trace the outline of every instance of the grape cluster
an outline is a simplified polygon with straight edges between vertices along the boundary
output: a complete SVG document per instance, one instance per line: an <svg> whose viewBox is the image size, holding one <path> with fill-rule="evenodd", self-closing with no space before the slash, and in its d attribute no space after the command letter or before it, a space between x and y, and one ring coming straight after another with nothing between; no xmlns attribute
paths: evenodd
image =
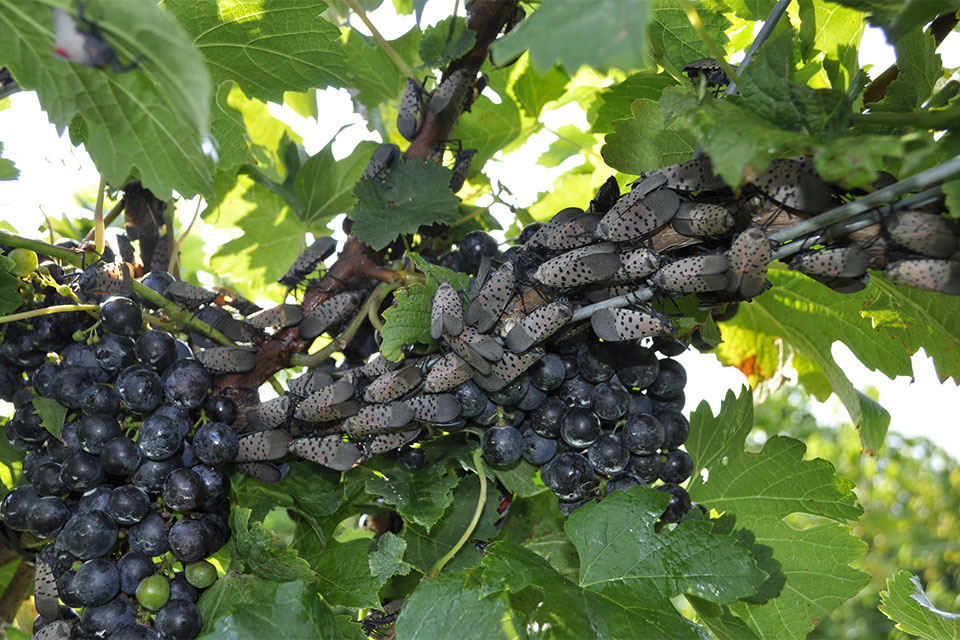
<svg viewBox="0 0 960 640"><path fill-rule="evenodd" d="M26 453L21 470L27 483L10 491L0 504L0 518L7 531L17 532L22 547L36 549L35 633L50 626L51 637L108 638L194 638L203 623L196 602L200 593L217 581L217 568L207 559L227 542L230 532L227 518L230 483L227 466L238 453L238 438L231 425L237 414L235 402L223 396L210 397L212 373L193 357L188 345L163 332L143 329L142 306L129 296L81 294L85 302L99 301L99 321L82 311L39 316L26 323L8 324L1 351L0 396L16 407L4 430L8 444ZM45 427L41 413L53 400L67 411L58 437ZM31 301L37 308L71 302L51 287ZM71 278L51 261L42 265L47 273L66 283Z"/></svg>

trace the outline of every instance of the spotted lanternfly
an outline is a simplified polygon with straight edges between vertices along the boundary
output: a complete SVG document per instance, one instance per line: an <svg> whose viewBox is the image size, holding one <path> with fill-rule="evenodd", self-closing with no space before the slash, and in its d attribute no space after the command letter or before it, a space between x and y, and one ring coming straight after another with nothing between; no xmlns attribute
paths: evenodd
<svg viewBox="0 0 960 640"><path fill-rule="evenodd" d="M343 440L340 435L327 435L329 436L299 438L290 442L289 451L298 457L306 459L336 471L346 471L356 466L362 460L362 453L357 445Z"/></svg>
<svg viewBox="0 0 960 640"><path fill-rule="evenodd" d="M463 329L463 309L460 295L448 281L443 281L439 286L434 297L431 313L431 336L438 341L444 333L454 336L458 336Z"/></svg>
<svg viewBox="0 0 960 640"><path fill-rule="evenodd" d="M61 8L53 8L55 53L60 57L73 63L94 68L106 69L109 65L115 73L127 72L137 66L137 60L122 66L115 50L106 40L102 32L96 24L82 17L82 3L77 2L81 9L80 15L76 18Z"/></svg>
<svg viewBox="0 0 960 640"><path fill-rule="evenodd" d="M205 304L209 304L217 298L217 294L202 287L181 281L176 281L169 284L163 295L168 298L176 302L192 308Z"/></svg>
<svg viewBox="0 0 960 640"><path fill-rule="evenodd" d="M680 206L680 197L670 189L659 189L622 207L623 199L607 212L596 228L595 236L603 240L623 241L641 238L671 221Z"/></svg>
<svg viewBox="0 0 960 640"><path fill-rule="evenodd" d="M133 279L130 265L121 262L109 263L98 262L83 271L77 282L78 289L86 293L131 295L133 291L132 285Z"/></svg>
<svg viewBox="0 0 960 640"><path fill-rule="evenodd" d="M864 275L859 278L838 277L830 276L823 276L815 274L806 274L811 278L840 293L848 294L855 293L864 289L869 280L869 275Z"/></svg>
<svg viewBox="0 0 960 640"><path fill-rule="evenodd" d="M577 207L571 207L562 210L528 239L524 246L536 247L541 246L555 250L565 250L580 247L594 241L593 235L602 216L591 213L587 213Z"/></svg>
<svg viewBox="0 0 960 640"><path fill-rule="evenodd" d="M756 227L752 227L737 235L731 245L729 252L729 282L727 291L746 299L750 299L764 292L766 288L766 276L771 256L770 243L763 231Z"/></svg>
<svg viewBox="0 0 960 640"><path fill-rule="evenodd" d="M54 620L40 629L31 636L31 640L68 640L72 637L73 627L75 623L65 620Z"/></svg>
<svg viewBox="0 0 960 640"><path fill-rule="evenodd" d="M704 237L721 235L732 229L735 223L734 217L726 207L715 204L682 202L673 220L672 226L679 234L690 237Z"/></svg>
<svg viewBox="0 0 960 640"><path fill-rule="evenodd" d="M698 293L725 290L729 284L729 260L725 255L717 254L690 257L678 260L662 267L649 279L651 283L662 290L683 293Z"/></svg>
<svg viewBox="0 0 960 640"><path fill-rule="evenodd" d="M434 92L429 104L429 108L432 113L438 114L445 110L451 103L456 104L464 98L469 87L469 73L465 68L460 68L443 78L441 82ZM456 100L459 96L460 100Z"/></svg>
<svg viewBox="0 0 960 640"><path fill-rule="evenodd" d="M547 339L567 323L572 316L572 309L568 304L561 302L552 302L535 310L514 325L506 335L505 340L507 347L515 353L521 353L527 351L530 347Z"/></svg>
<svg viewBox="0 0 960 640"><path fill-rule="evenodd" d="M336 249L336 241L328 235L317 239L299 255L287 272L277 281L289 288L293 288L317 268L320 262L331 256Z"/></svg>
<svg viewBox="0 0 960 640"><path fill-rule="evenodd" d="M513 296L516 280L515 269L513 263L507 262L498 269L490 276L477 296L471 300L464 314L464 321L482 333L490 331L496 323L507 302Z"/></svg>
<svg viewBox="0 0 960 640"><path fill-rule="evenodd" d="M248 410L246 414L247 424L255 430L260 431L278 428L287 424L294 410L295 403L289 396L285 395L262 402Z"/></svg>
<svg viewBox="0 0 960 640"><path fill-rule="evenodd" d="M344 433L351 435L361 435L381 432L402 427L413 420L414 414L412 409L400 401L395 401L385 404L375 404L366 406L359 410L357 414L345 419L341 426Z"/></svg>
<svg viewBox="0 0 960 640"><path fill-rule="evenodd" d="M423 99L423 86L415 80L408 78L399 106L397 120L397 130L408 141L413 141L419 131L421 110Z"/></svg>
<svg viewBox="0 0 960 640"><path fill-rule="evenodd" d="M658 175L662 175L666 177L665 187L681 191L713 191L726 189L727 185L720 177L715 175L713 171L712 163L708 157L702 156L698 158L641 174L643 179L648 179Z"/></svg>
<svg viewBox="0 0 960 640"><path fill-rule="evenodd" d="M535 274L536 280L548 286L565 288L589 284L608 279L620 269L620 260L613 243L601 243L571 250L541 264Z"/></svg>
<svg viewBox="0 0 960 640"><path fill-rule="evenodd" d="M472 377L472 370L468 363L455 353L451 352L438 359L431 367L424 380L424 389L431 393L438 393L455 388Z"/></svg>
<svg viewBox="0 0 960 640"><path fill-rule="evenodd" d="M595 196L591 201L588 210L589 213L598 214L602 215L608 211L616 203L620 196L620 191L619 186L615 177L610 176L607 180L598 190Z"/></svg>
<svg viewBox="0 0 960 640"><path fill-rule="evenodd" d="M633 183L632 189L621 197L609 207L603 214L612 213L615 215L621 215L635 205L642 199L660 187L666 182L666 178L662 176L654 176L650 178L639 180Z"/></svg>
<svg viewBox="0 0 960 640"><path fill-rule="evenodd" d="M252 370L256 367L257 361L256 351L239 347L231 347L224 346L208 348L200 351L195 355L197 359L208 370L216 374L239 373L244 373Z"/></svg>
<svg viewBox="0 0 960 640"><path fill-rule="evenodd" d="M243 343L253 342L258 337L263 334L260 330L244 322L231 317L225 317L217 328L225 336L234 342Z"/></svg>
<svg viewBox="0 0 960 640"><path fill-rule="evenodd" d="M465 327L459 338L474 352L489 361L494 362L500 359L504 352L503 347L495 339L488 335L480 333L472 327Z"/></svg>
<svg viewBox="0 0 960 640"><path fill-rule="evenodd" d="M642 279L653 273L659 268L660 258L656 252L646 248L640 248L634 250L620 253L619 255L621 266L611 279L616 282L628 282Z"/></svg>
<svg viewBox="0 0 960 640"><path fill-rule="evenodd" d="M911 259L898 261L890 264L885 270L884 274L894 283L917 288L953 295L960 295L960 262L947 260L923 259Z"/></svg>
<svg viewBox="0 0 960 640"><path fill-rule="evenodd" d="M413 365L409 365L403 368L383 374L371 382L366 389L364 395L364 401L372 403L384 403L399 398L419 385L422 379L419 369Z"/></svg>
<svg viewBox="0 0 960 640"><path fill-rule="evenodd" d="M399 362L392 362L379 353L375 353L365 364L360 367L361 373L368 378L375 378L395 369L399 366Z"/></svg>
<svg viewBox="0 0 960 640"><path fill-rule="evenodd" d="M770 165L753 183L757 188L775 202L789 208L803 212L818 213L830 209L833 205L830 187L817 175L811 158L806 157L773 160Z"/></svg>
<svg viewBox="0 0 960 640"><path fill-rule="evenodd" d="M266 461L279 459L286 455L289 443L292 438L289 432L283 429L273 429L244 434L238 439L239 447L235 462L249 462Z"/></svg>
<svg viewBox="0 0 960 640"><path fill-rule="evenodd" d="M456 193L462 188L470 169L473 158L477 154L477 149L463 149L455 155L450 186L453 192Z"/></svg>
<svg viewBox="0 0 960 640"><path fill-rule="evenodd" d="M301 306L296 304L284 303L268 309L263 310L247 317L246 322L253 326L261 329L270 328L283 328L297 325L302 321L304 314Z"/></svg>
<svg viewBox="0 0 960 640"><path fill-rule="evenodd" d="M49 563L43 560L38 553L35 560L34 592L35 608L40 614L49 619L58 618L59 606L58 600L59 596L57 584L53 569Z"/></svg>
<svg viewBox="0 0 960 640"><path fill-rule="evenodd" d="M353 396L355 389L351 383L341 380L316 390L301 401L294 414L296 418L306 421L315 422L321 421L327 410L348 400Z"/></svg>
<svg viewBox="0 0 960 640"><path fill-rule="evenodd" d="M499 362L495 363L489 375L475 374L473 379L482 389L492 392L500 390L518 377L539 360L545 353L541 347L535 347L521 354L506 352Z"/></svg>
<svg viewBox="0 0 960 640"><path fill-rule="evenodd" d="M688 63L683 67L683 72L687 74L694 86L698 84L700 77L704 78L706 86L719 88L730 84L730 79L718 61L712 58L702 58Z"/></svg>
<svg viewBox="0 0 960 640"><path fill-rule="evenodd" d="M424 422L435 424L449 423L458 417L461 410L460 402L455 396L448 394L425 394L402 401L414 411L414 419Z"/></svg>
<svg viewBox="0 0 960 640"><path fill-rule="evenodd" d="M287 383L289 392L301 397L305 397L333 383L333 377L328 373L320 369L311 369L298 377L289 379Z"/></svg>
<svg viewBox="0 0 960 640"><path fill-rule="evenodd" d="M664 315L620 308L607 308L595 312L591 317L591 326L598 337L605 341L614 342L639 339L646 337L665 336L673 332L674 328L670 320Z"/></svg>
<svg viewBox="0 0 960 640"><path fill-rule="evenodd" d="M310 341L320 335L330 327L340 322L356 310L359 304L358 296L353 292L345 292L334 296L322 303L305 315L299 326L300 336Z"/></svg>
<svg viewBox="0 0 960 640"><path fill-rule="evenodd" d="M939 215L910 211L903 211L895 213L885 220L884 225L888 234L897 244L922 255L934 258L948 258L956 252L958 244L958 230L956 224Z"/></svg>
<svg viewBox="0 0 960 640"><path fill-rule="evenodd" d="M375 456L397 449L415 440L420 433L421 429L418 428L396 433L388 433L376 435L372 437L364 443L363 452L363 459L368 460Z"/></svg>
<svg viewBox="0 0 960 640"><path fill-rule="evenodd" d="M269 462L246 462L242 463L237 463L233 466L240 471L266 484L273 484L278 482L285 477L289 470L289 466L285 463L281 465L276 465Z"/></svg>
<svg viewBox="0 0 960 640"><path fill-rule="evenodd" d="M869 264L869 255L861 248L854 246L847 247L831 248L818 251L810 251L799 254L790 261L790 268L811 276L815 275L838 278L857 278L865 274Z"/></svg>
<svg viewBox="0 0 960 640"><path fill-rule="evenodd" d="M382 182L386 177L388 171L400 158L401 153L399 146L391 143L386 143L379 146L373 153L370 160L361 177L371 179L378 182Z"/></svg>

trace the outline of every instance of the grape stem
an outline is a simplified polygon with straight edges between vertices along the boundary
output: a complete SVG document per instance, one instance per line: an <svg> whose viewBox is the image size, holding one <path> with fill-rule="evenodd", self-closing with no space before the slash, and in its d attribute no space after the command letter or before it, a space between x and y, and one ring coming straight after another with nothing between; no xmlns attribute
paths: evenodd
<svg viewBox="0 0 960 640"><path fill-rule="evenodd" d="M73 311L91 311L95 312L99 310L99 306L94 304L79 304L77 305L58 305L36 309L24 312L0 316L0 323L6 323L18 321L40 316Z"/></svg>
<svg viewBox="0 0 960 640"><path fill-rule="evenodd" d="M697 32L701 39L707 46L716 61L731 80L731 85L740 80L736 70L726 61L724 53L720 46L715 42L706 29L696 9L689 0L680 0L680 4L690 23Z"/></svg>
<svg viewBox="0 0 960 640"><path fill-rule="evenodd" d="M106 188L106 181L102 174L98 188L97 199L94 214L95 225L94 226L94 237L95 249L98 255L102 255L105 247L105 229L103 212L104 192Z"/></svg>
<svg viewBox="0 0 960 640"><path fill-rule="evenodd" d="M485 507L487 483L482 461L482 450L478 448L473 451L472 457L477 475L480 481L479 494L475 511L471 520L463 534L457 542L431 569L429 573L425 576L426 580L432 580L439 576L443 568L457 553L470 538L476 528Z"/></svg>

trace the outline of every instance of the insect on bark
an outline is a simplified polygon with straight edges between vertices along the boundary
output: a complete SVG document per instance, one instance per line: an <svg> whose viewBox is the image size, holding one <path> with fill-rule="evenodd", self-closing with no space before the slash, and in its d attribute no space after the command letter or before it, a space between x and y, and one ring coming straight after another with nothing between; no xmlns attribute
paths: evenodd
<svg viewBox="0 0 960 640"><path fill-rule="evenodd" d="M130 265L121 262L109 263L98 262L84 270L77 281L78 288L85 293L131 295L133 291L131 270Z"/></svg>
<svg viewBox="0 0 960 640"><path fill-rule="evenodd" d="M572 250L545 262L538 267L535 276L536 280L545 285L562 288L584 285L608 279L620 269L620 260L613 243L601 243Z"/></svg>
<svg viewBox="0 0 960 640"><path fill-rule="evenodd" d="M619 270L610 278L615 282L630 282L642 279L653 273L659 268L660 256L655 252L646 248L639 248L631 251L623 252L619 254L621 264Z"/></svg>
<svg viewBox="0 0 960 640"><path fill-rule="evenodd" d="M362 459L362 453L357 445L343 440L340 435L327 435L329 436L299 438L292 441L289 446L289 451L298 457L306 459L336 471L346 471L356 466Z"/></svg>
<svg viewBox="0 0 960 640"><path fill-rule="evenodd" d="M498 391L513 381L539 360L545 353L541 347L535 347L521 354L509 352L504 353L502 358L493 366L489 375L475 374L474 381L484 390L492 392Z"/></svg>
<svg viewBox="0 0 960 640"><path fill-rule="evenodd" d="M316 269L318 265L336 250L336 241L328 235L317 239L299 255L287 272L277 281L289 288L294 288L311 273Z"/></svg>
<svg viewBox="0 0 960 640"><path fill-rule="evenodd" d="M451 352L436 360L428 371L424 380L424 389L431 393L438 393L455 388L472 377L472 370L468 363L455 353Z"/></svg>
<svg viewBox="0 0 960 640"><path fill-rule="evenodd" d="M267 461L279 459L286 455L289 443L292 438L289 432L283 429L272 429L242 435L238 440L239 446L235 462L248 462Z"/></svg>
<svg viewBox="0 0 960 640"><path fill-rule="evenodd" d="M301 397L305 397L333 383L333 377L325 371L314 368L297 377L289 379L287 383L289 392Z"/></svg>
<svg viewBox="0 0 960 640"><path fill-rule="evenodd" d="M461 407L459 400L455 396L448 394L425 394L402 401L413 410L415 420L436 424L447 423L457 418L460 413Z"/></svg>
<svg viewBox="0 0 960 640"><path fill-rule="evenodd" d="M371 382L366 389L364 395L364 401L372 403L384 403L399 398L419 385L422 379L419 369L413 365L408 365L403 368L383 374Z"/></svg>
<svg viewBox="0 0 960 640"><path fill-rule="evenodd" d="M595 312L591 317L591 326L598 337L605 341L614 342L634 340L642 338L668 335L674 331L673 323L664 315L628 309L614 308L607 308Z"/></svg>
<svg viewBox="0 0 960 640"><path fill-rule="evenodd" d="M678 260L662 267L649 279L652 284L661 290L680 293L700 293L712 291L720 291L726 289L730 280L728 272L729 264L728 258L721 254L713 254L690 257Z"/></svg>
<svg viewBox="0 0 960 640"><path fill-rule="evenodd" d="M376 456L399 448L415 440L422 430L417 428L401 432L381 434L373 436L364 443L363 450L363 459L368 460Z"/></svg>
<svg viewBox="0 0 960 640"><path fill-rule="evenodd" d="M450 104L461 103L469 87L470 74L467 69L461 68L443 78L441 82L434 92L429 103L429 110L433 113L438 114L445 110Z"/></svg>
<svg viewBox="0 0 960 640"><path fill-rule="evenodd" d="M472 367L482 373L489 373L491 369L491 363L500 360L504 353L502 346L491 337L478 332L472 327L466 326L459 336L449 336L445 334L444 338L452 350Z"/></svg>
<svg viewBox="0 0 960 640"><path fill-rule="evenodd" d="M477 149L463 149L455 155L450 185L451 189L455 193L459 192L466 180L472 163L473 157L477 154Z"/></svg>
<svg viewBox="0 0 960 640"><path fill-rule="evenodd" d="M287 424L293 412L295 404L289 395L285 395L262 402L246 412L247 424L255 430L262 431L281 427Z"/></svg>
<svg viewBox="0 0 960 640"><path fill-rule="evenodd" d="M576 207L569 207L558 212L549 222L539 229L524 243L524 247L544 247L555 250L564 250L577 248L595 241L593 234L602 216L592 213L588 213Z"/></svg>
<svg viewBox="0 0 960 640"><path fill-rule="evenodd" d="M398 132L408 141L414 140L421 126L421 113L423 101L423 85L408 77L398 110L397 125Z"/></svg>
<svg viewBox="0 0 960 640"><path fill-rule="evenodd" d="M176 281L169 284L163 295L177 303L182 304L190 308L194 308L204 304L208 304L212 302L217 298L217 294L202 287L181 281Z"/></svg>
<svg viewBox="0 0 960 640"><path fill-rule="evenodd" d="M296 418L306 421L314 422L341 417L336 415L329 417L332 409L348 401L353 397L355 390L352 384L342 380L316 390L301 401L294 414Z"/></svg>
<svg viewBox="0 0 960 640"><path fill-rule="evenodd" d="M495 325L507 302L513 296L516 280L515 269L513 263L507 262L493 273L475 298L471 300L464 314L464 321L482 333L490 331Z"/></svg>
<svg viewBox="0 0 960 640"><path fill-rule="evenodd" d="M289 470L289 465L286 464L278 465L268 462L246 462L244 463L237 463L233 466L242 472L266 484L273 484L278 482L286 476Z"/></svg>
<svg viewBox="0 0 960 640"><path fill-rule="evenodd" d="M304 316L302 308L299 304L284 303L271 308L260 311L247 317L245 322L259 329L273 328L278 329L297 325L301 322Z"/></svg>
<svg viewBox="0 0 960 640"><path fill-rule="evenodd" d="M244 373L252 370L256 367L257 361L256 351L239 347L220 346L208 348L198 352L196 356L200 363L209 370L217 374L238 373Z"/></svg>
<svg viewBox="0 0 960 640"><path fill-rule="evenodd" d="M791 209L804 212L817 213L830 209L833 205L830 187L817 175L811 158L805 157L772 160L770 165L753 183L757 188L775 202Z"/></svg>
<svg viewBox="0 0 960 640"><path fill-rule="evenodd" d="M400 158L401 153L399 146L391 143L387 143L379 146L373 153L370 160L361 177L370 179L379 182L384 181L389 170Z"/></svg>
<svg viewBox="0 0 960 640"><path fill-rule="evenodd" d="M658 189L640 198L622 199L604 215L595 232L596 237L604 240L623 241L641 238L670 222L678 211L681 199L674 191L667 189Z"/></svg>
<svg viewBox="0 0 960 640"><path fill-rule="evenodd" d="M731 245L729 252L729 283L727 291L746 299L750 299L764 292L766 287L766 276L771 256L770 243L763 231L756 227L752 227L737 235Z"/></svg>
<svg viewBox="0 0 960 640"><path fill-rule="evenodd" d="M506 335L505 340L508 348L515 353L521 353L527 351L530 347L547 339L566 324L572 316L573 312L568 304L561 302L552 302L535 310L515 324Z"/></svg>
<svg viewBox="0 0 960 640"><path fill-rule="evenodd" d="M666 180L664 185L668 188L680 191L716 191L728 188L725 182L718 176L714 174L712 164L709 158L704 156L695 159L641 174L644 180L660 175L664 176Z"/></svg>

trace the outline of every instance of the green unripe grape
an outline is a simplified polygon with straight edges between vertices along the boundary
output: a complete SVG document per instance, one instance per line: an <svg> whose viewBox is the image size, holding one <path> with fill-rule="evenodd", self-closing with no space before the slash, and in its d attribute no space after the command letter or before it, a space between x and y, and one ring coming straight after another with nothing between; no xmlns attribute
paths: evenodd
<svg viewBox="0 0 960 640"><path fill-rule="evenodd" d="M24 277L36 270L38 265L38 256L34 251L22 248L15 248L9 253L7 257L14 261L14 266L10 269L9 273L17 277Z"/></svg>
<svg viewBox="0 0 960 640"><path fill-rule="evenodd" d="M186 565L184 569L186 579L189 584L199 589L205 589L213 585L217 578L217 572L215 566L206 561L196 561Z"/></svg>
<svg viewBox="0 0 960 640"><path fill-rule="evenodd" d="M170 588L166 578L160 575L154 575L143 579L140 583L136 591L136 597L139 603L148 610L158 610L166 604L170 595Z"/></svg>

